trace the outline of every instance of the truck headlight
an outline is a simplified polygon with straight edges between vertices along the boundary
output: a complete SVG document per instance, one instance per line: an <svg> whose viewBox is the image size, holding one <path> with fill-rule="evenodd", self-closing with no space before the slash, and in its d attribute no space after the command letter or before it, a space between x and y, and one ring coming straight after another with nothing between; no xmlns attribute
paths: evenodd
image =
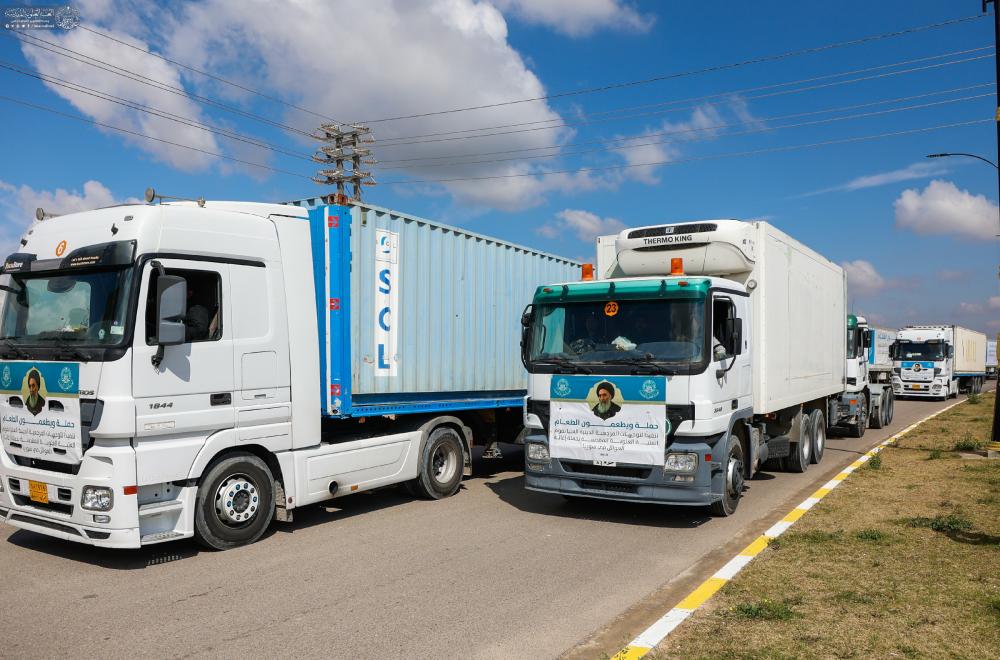
<svg viewBox="0 0 1000 660"><path fill-rule="evenodd" d="M95 486L85 486L82 491L81 498L81 507L88 510L97 511L109 511L113 506L113 491L111 488Z"/></svg>
<svg viewBox="0 0 1000 660"><path fill-rule="evenodd" d="M529 460L542 461L550 461L550 455L547 446L537 443L528 443L527 446L528 456Z"/></svg>
<svg viewBox="0 0 1000 660"><path fill-rule="evenodd" d="M675 472L690 473L696 471L698 464L698 455L691 453L667 453L664 466L664 472Z"/></svg>

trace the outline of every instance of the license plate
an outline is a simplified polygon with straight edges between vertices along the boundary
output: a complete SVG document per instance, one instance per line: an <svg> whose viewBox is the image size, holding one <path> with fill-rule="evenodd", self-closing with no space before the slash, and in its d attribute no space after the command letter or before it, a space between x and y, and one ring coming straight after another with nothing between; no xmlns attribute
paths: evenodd
<svg viewBox="0 0 1000 660"><path fill-rule="evenodd" d="M49 503L48 496L47 484L35 481L29 481L29 494L31 500L40 503L45 504Z"/></svg>
<svg viewBox="0 0 1000 660"><path fill-rule="evenodd" d="M593 464L596 466L610 467L614 467L617 465L615 461L610 461L594 460Z"/></svg>

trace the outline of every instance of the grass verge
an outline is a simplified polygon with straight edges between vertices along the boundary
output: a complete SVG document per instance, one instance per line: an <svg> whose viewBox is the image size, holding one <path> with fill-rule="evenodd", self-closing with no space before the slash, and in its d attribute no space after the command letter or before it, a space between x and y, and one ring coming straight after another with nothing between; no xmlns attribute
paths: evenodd
<svg viewBox="0 0 1000 660"><path fill-rule="evenodd" d="M987 439L992 418L993 394L989 393L926 422L883 451L877 464L856 471L720 591L646 658L798 658L939 657L1000 658L1000 461L962 458L960 452Z"/></svg>

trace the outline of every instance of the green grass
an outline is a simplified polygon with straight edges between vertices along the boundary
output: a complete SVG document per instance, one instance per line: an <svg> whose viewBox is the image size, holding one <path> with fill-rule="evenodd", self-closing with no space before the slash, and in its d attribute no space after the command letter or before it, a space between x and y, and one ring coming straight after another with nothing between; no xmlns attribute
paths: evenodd
<svg viewBox="0 0 1000 660"><path fill-rule="evenodd" d="M882 467L882 457L881 452L875 454L867 461L866 465L866 469L875 470L880 470Z"/></svg>
<svg viewBox="0 0 1000 660"><path fill-rule="evenodd" d="M930 451L927 457L927 460L934 460L943 458L943 453L941 449L934 448Z"/></svg>
<svg viewBox="0 0 1000 660"><path fill-rule="evenodd" d="M965 517L954 514L949 514L945 516L940 515L932 517L916 517L906 518L901 521L908 527L923 528L928 528L940 532L955 532L968 530L973 527L973 523Z"/></svg>
<svg viewBox="0 0 1000 660"><path fill-rule="evenodd" d="M798 603L793 599L787 599L780 602L765 598L758 601L740 603L731 608L727 613L731 618L751 620L788 620L802 616L793 610L792 606Z"/></svg>
<svg viewBox="0 0 1000 660"><path fill-rule="evenodd" d="M977 393L973 393L967 396L967 400L969 404L976 405L980 404L982 401L982 395Z"/></svg>
<svg viewBox="0 0 1000 660"><path fill-rule="evenodd" d="M866 541L879 542L887 539L887 534L877 529L870 528L858 530L855 534L855 538L862 541Z"/></svg>
<svg viewBox="0 0 1000 660"><path fill-rule="evenodd" d="M985 441L976 439L971 433L966 432L960 440L955 444L954 449L956 451L976 451L985 446Z"/></svg>

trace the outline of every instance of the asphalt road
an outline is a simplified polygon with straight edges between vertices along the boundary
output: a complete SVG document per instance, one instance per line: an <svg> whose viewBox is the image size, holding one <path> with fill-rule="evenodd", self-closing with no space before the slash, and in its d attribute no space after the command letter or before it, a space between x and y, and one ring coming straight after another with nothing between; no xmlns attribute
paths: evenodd
<svg viewBox="0 0 1000 660"><path fill-rule="evenodd" d="M616 651L741 548L857 456L896 431L951 403L898 401L891 428L869 431L863 439L830 438L823 462L802 474L773 473L752 481L735 516L717 520L698 510L607 502L566 502L560 497L530 493L523 488L521 451L511 446L501 461L477 461L477 476L465 480L461 493L442 502L415 501L396 488L339 499L336 507L312 507L297 511L294 524L277 526L256 545L222 553L201 551L192 541L167 544L136 551L107 551L0 526L0 658L213 656L218 657L428 658L593 657Z"/></svg>

